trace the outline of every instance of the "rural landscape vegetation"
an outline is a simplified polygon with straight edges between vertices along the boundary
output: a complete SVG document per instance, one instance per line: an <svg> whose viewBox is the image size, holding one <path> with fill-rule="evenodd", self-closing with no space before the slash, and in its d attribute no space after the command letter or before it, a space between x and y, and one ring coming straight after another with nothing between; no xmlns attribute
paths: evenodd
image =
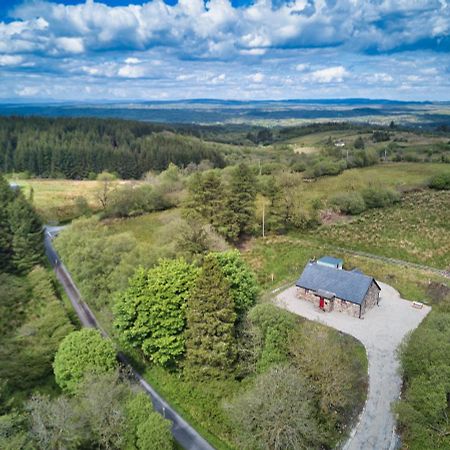
<svg viewBox="0 0 450 450"><path fill-rule="evenodd" d="M351 98L341 83L349 75L343 68L337 76L317 68L319 100L288 100L287 95L261 96L256 87L249 88L254 97L218 100L207 89L200 101L173 90L173 101L136 98L133 82L154 83L155 77L136 71L142 60L128 55L129 98L54 99L33 91L30 98L9 97L0 90L0 449L94 449L163 450L198 447L178 437L165 406L185 420L183 427L197 434L206 449L340 449L349 445L364 412L370 389L369 355L363 343L349 334L281 308L276 295L293 286L307 264L327 254L344 261L344 270L362 272L395 289L413 308L432 307L422 322L406 336L396 351L400 367L401 393L385 412L395 418L392 448L416 450L450 450L450 105L447 98L424 100L420 88L403 101ZM89 1L77 4L12 2L12 14L0 24L5 29L18 23L43 37L49 28L58 32L61 10L69 17L90 8L123 13L133 6ZM0 72L5 71L7 86L14 68L40 76L38 58L78 58L90 52L118 51L106 33L93 45L86 36L82 46L75 35L54 38L55 52L36 48L31 66L7 53L5 44L12 34L0 28ZM267 14L290 12L287 21L318 15L318 10L293 14L291 2L279 7L269 2L221 2L196 5L208 14L222 3L237 12L259 7ZM194 14L185 3L156 0L133 10L145 14L145 7ZM305 85L312 82L311 62L295 65ZM190 63L221 64L220 56L194 54ZM253 58L271 45L260 44L242 53ZM90 76L108 78L115 61L104 62L104 75L91 71ZM248 86L277 78L255 74ZM165 401L163 408L142 384L146 383ZM320 90L325 83L333 83L332 99ZM448 52L432 47L428 51L444 60ZM190 37L200 50L205 36ZM135 51L152 50L150 44L140 42ZM96 319L86 326L80 312ZM228 79L225 75L212 84L219 86ZM313 41L310 48L332 45ZM55 66L51 76L64 79ZM121 42L133 31L121 31ZM307 99L316 96L312 84ZM384 324L388 335L393 323ZM80 81L70 78L74 89ZM413 51L391 48L388 52Z"/></svg>

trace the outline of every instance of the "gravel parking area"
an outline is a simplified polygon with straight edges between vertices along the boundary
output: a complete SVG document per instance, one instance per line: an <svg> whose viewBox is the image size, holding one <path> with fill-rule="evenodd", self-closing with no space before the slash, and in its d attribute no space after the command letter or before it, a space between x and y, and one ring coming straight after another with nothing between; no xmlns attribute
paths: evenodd
<svg viewBox="0 0 450 450"><path fill-rule="evenodd" d="M344 448L346 450L386 450L395 448L397 439L395 432L395 420L391 411L391 403L399 398L401 386L401 377L399 373L399 362L396 357L396 350L407 333L415 329L430 311L431 307L425 306L421 309L417 309L412 306L412 302L402 299L397 291L390 286L380 282L381 292L379 305L366 312L364 319L355 318L344 313L334 312L323 312L310 303L297 297L297 288L294 286L280 293L276 298L275 303L279 306L308 319L319 322L349 334L361 341L366 348L369 365L369 391L365 407L358 422Z"/></svg>

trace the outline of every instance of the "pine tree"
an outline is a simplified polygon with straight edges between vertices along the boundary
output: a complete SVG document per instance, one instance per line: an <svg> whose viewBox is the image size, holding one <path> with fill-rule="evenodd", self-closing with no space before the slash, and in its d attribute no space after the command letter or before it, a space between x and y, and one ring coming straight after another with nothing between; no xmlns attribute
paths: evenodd
<svg viewBox="0 0 450 450"><path fill-rule="evenodd" d="M12 235L8 218L8 205L13 201L13 193L8 183L4 177L0 175L0 272L5 272L10 271L11 267L12 245Z"/></svg>
<svg viewBox="0 0 450 450"><path fill-rule="evenodd" d="M224 200L224 188L219 173L212 171L202 174L198 173L193 176L189 186L189 199L187 205L188 212L195 212L199 214L218 230L220 229L222 219L221 217L223 209Z"/></svg>
<svg viewBox="0 0 450 450"><path fill-rule="evenodd" d="M203 378L220 378L226 376L234 365L236 353L234 334L234 324L236 317L234 306L229 287L222 270L216 258L207 255L200 275L188 302L187 315L186 350L186 357L185 366L188 376Z"/></svg>
<svg viewBox="0 0 450 450"><path fill-rule="evenodd" d="M12 232L12 262L16 271L20 273L27 272L36 265L42 262L44 254L43 239L43 230L41 220L31 205L26 200L20 193L8 207L9 224Z"/></svg>
<svg viewBox="0 0 450 450"><path fill-rule="evenodd" d="M256 179L250 168L245 164L241 163L236 167L232 173L230 183L230 190L224 215L223 221L227 231L226 235L230 240L235 241L244 234L251 231L255 220Z"/></svg>

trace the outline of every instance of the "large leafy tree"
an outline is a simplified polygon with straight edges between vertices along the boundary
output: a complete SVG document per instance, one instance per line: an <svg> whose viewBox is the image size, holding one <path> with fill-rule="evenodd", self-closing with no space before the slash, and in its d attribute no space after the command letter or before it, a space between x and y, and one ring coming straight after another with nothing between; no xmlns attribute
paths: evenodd
<svg viewBox="0 0 450 450"><path fill-rule="evenodd" d="M254 386L228 404L226 408L232 421L238 430L239 440L242 448L267 449L281 450L286 449L300 449L321 448L322 440L320 426L316 417L312 395L308 383L295 368L287 366L276 366L257 378Z"/></svg>
<svg viewBox="0 0 450 450"><path fill-rule="evenodd" d="M114 371L117 366L116 356L116 352L111 341L103 338L98 330L90 329L85 329L73 332L65 337L60 345L53 364L56 382L64 390L70 393L74 393L87 374L100 374Z"/></svg>
<svg viewBox="0 0 450 450"><path fill-rule="evenodd" d="M121 333L121 337L127 344L141 349L150 360L161 365L166 366L175 364L185 351L185 339L184 332L186 324L186 312L187 300L193 287L198 274L198 269L181 258L173 260L164 259L155 267L149 270L139 268L130 280L128 289L120 294L114 309L115 315L115 325Z"/></svg>
<svg viewBox="0 0 450 450"><path fill-rule="evenodd" d="M26 200L20 193L8 206L8 212L10 228L12 233L11 247L12 253L11 260L16 270L21 273L27 272L43 261L44 254L43 237L43 229L41 220L31 205Z"/></svg>
<svg viewBox="0 0 450 450"><path fill-rule="evenodd" d="M236 347L234 335L234 324L236 317L233 300L230 292L229 285L216 258L208 255L205 260L200 274L188 302L186 341L186 357L185 366L190 377L211 378L218 378L226 376L234 365L236 354Z"/></svg>
<svg viewBox="0 0 450 450"><path fill-rule="evenodd" d="M210 253L210 257L216 259L222 271L225 278L229 285L230 293L233 301L236 314L239 319L255 304L258 291L257 283L254 275L248 266L242 258L238 249L225 252Z"/></svg>

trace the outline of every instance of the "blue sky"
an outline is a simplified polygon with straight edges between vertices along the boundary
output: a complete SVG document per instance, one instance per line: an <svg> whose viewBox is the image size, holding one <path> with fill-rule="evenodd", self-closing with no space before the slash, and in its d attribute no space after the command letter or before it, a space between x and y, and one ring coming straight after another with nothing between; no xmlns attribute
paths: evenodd
<svg viewBox="0 0 450 450"><path fill-rule="evenodd" d="M42 0L3 0L0 4L0 100L154 100L198 98L253 99L370 97L409 100L450 100L450 0L209 0L157 0L149 1L127 0L48 1Z"/></svg>

